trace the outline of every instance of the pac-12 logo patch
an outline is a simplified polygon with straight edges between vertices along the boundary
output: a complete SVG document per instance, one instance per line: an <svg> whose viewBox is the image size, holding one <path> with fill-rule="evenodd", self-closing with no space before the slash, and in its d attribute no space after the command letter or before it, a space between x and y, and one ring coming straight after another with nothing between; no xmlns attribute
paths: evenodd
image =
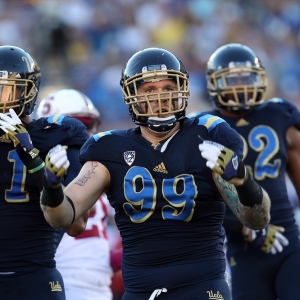
<svg viewBox="0 0 300 300"><path fill-rule="evenodd" d="M124 159L126 163L130 166L131 166L135 159L135 151L127 151L122 155L124 155Z"/></svg>

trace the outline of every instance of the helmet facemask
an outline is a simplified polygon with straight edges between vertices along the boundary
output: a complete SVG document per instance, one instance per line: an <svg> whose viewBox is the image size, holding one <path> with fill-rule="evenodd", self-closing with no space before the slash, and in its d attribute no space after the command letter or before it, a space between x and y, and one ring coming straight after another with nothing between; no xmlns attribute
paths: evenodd
<svg viewBox="0 0 300 300"><path fill-rule="evenodd" d="M223 68L218 71L214 72L208 76L208 89L210 96L214 98L217 107L237 112L244 112L249 110L255 106L262 104L264 101L264 95L266 90L267 82L266 74L263 68L253 66L250 62L238 63L230 62L228 68Z"/></svg>
<svg viewBox="0 0 300 300"><path fill-rule="evenodd" d="M13 108L19 116L23 114L27 115L26 112L26 107L33 101L35 102L38 92L38 90L33 81L29 79L22 79L19 73L12 72L8 73L7 71L0 71L0 111L3 113L8 113L9 108Z"/></svg>
<svg viewBox="0 0 300 300"><path fill-rule="evenodd" d="M148 126L152 131L159 132L169 132L176 124L180 120L185 116L185 111L189 94L189 83L186 74L173 70L167 70L166 65L151 65L142 68L142 73L133 76L125 80L122 87L124 100L127 105L129 105L129 110L132 116L134 123L144 126ZM161 81L162 80L172 80L172 84L170 84L170 90L161 92L149 93L141 93L139 87L144 83L148 83ZM153 105L155 101L157 104Z"/></svg>

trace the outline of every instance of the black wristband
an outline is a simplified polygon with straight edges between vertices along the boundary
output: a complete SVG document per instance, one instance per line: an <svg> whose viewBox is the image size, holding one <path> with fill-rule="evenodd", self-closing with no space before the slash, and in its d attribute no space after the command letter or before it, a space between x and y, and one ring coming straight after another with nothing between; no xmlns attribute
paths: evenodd
<svg viewBox="0 0 300 300"><path fill-rule="evenodd" d="M58 188L54 188L50 187L44 175L43 180L43 191L41 197L41 204L51 207L56 207L60 205L63 201L64 199L64 195L61 184Z"/></svg>
<svg viewBox="0 0 300 300"><path fill-rule="evenodd" d="M30 174L30 175L39 189L39 191L42 191L43 187L44 168L45 163L44 162L39 156L37 156L28 164L26 165L27 169Z"/></svg>
<svg viewBox="0 0 300 300"><path fill-rule="evenodd" d="M17 152L19 157L25 166L26 166L34 160L38 155L39 154L39 150L35 148L34 147L31 151L27 152L22 148L21 144L19 144L16 146L16 150Z"/></svg>
<svg viewBox="0 0 300 300"><path fill-rule="evenodd" d="M236 177L240 178L244 178L245 176L245 166L243 160L240 160L238 168L238 172Z"/></svg>
<svg viewBox="0 0 300 300"><path fill-rule="evenodd" d="M263 192L261 187L254 179L252 175L248 169L247 170L247 177L244 183L240 186L236 186L236 189L239 197L239 201L245 206L247 206L252 207L257 204L258 205L262 203L263 197Z"/></svg>

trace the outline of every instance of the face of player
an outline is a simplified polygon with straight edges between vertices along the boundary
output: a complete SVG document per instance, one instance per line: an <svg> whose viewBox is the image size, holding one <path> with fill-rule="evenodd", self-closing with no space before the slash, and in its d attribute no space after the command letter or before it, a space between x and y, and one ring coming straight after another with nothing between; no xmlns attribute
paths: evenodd
<svg viewBox="0 0 300 300"><path fill-rule="evenodd" d="M5 83L1 83L1 79L0 82L0 111L4 113L8 112L9 108L16 108L20 109L20 100L23 95L23 93L24 87L15 85L15 81L6 81Z"/></svg>
<svg viewBox="0 0 300 300"><path fill-rule="evenodd" d="M154 116L162 117L166 117L174 114L173 112L178 109L178 88L176 82L170 79L166 79L158 81L150 82L146 82L142 84L137 88L138 96L137 98L139 102L140 109L146 114L150 114Z"/></svg>
<svg viewBox="0 0 300 300"><path fill-rule="evenodd" d="M7 102L15 101L17 99L21 97L22 93L22 89L20 88L16 88L16 86L10 85L0 85L0 102L4 103Z"/></svg>
<svg viewBox="0 0 300 300"><path fill-rule="evenodd" d="M219 78L218 83L219 87L224 88L223 96L229 104L239 103L243 105L251 104L256 97L257 89L259 86L259 78L258 74L249 72L240 73L234 72L235 73L230 73L223 79Z"/></svg>

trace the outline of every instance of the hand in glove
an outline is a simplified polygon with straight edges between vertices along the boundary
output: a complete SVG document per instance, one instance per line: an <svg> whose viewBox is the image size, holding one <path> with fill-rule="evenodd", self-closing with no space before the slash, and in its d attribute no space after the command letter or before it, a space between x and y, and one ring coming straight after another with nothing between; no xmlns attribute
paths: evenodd
<svg viewBox="0 0 300 300"><path fill-rule="evenodd" d="M253 242L255 246L256 245L259 246L263 252L268 253L275 254L283 251L283 247L288 245L289 243L288 239L281 233L283 233L285 229L283 227L270 224L264 229L259 231L249 230L248 228L248 234L246 233L245 237L249 242Z"/></svg>
<svg viewBox="0 0 300 300"><path fill-rule="evenodd" d="M228 181L233 178L239 178L243 179L245 176L245 167L243 161L238 157L236 153L222 145L208 140L204 140L203 143L199 144L199 149L203 158L207 159L206 166L208 167L220 175L224 179Z"/></svg>
<svg viewBox="0 0 300 300"><path fill-rule="evenodd" d="M25 165L29 164L34 158L38 156L39 152L33 145L29 134L14 110L10 108L7 114L0 113L0 127L4 132L8 134L9 138L12 140L20 158Z"/></svg>
<svg viewBox="0 0 300 300"><path fill-rule="evenodd" d="M45 173L46 179L49 185L53 187L56 186L61 183L62 180L65 175L68 168L70 164L67 155L67 146L65 146L57 145L49 151L46 157L45 164L46 164L45 169Z"/></svg>

